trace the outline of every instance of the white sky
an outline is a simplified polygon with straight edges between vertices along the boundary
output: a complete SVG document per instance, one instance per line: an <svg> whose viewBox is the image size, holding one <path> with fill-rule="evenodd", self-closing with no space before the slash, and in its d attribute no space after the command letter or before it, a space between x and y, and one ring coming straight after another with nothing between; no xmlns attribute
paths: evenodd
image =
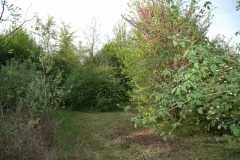
<svg viewBox="0 0 240 160"><path fill-rule="evenodd" d="M90 23L91 18L94 16L98 18L98 22L102 25L102 29L105 34L112 34L112 29L115 24L120 20L120 14L126 13L127 5L128 0L8 0L8 4L13 4L22 8L24 14L29 6L31 5L28 15L29 19L31 17L33 12L38 13L41 19L46 19L48 14L49 15L53 16L56 21L60 21L61 20L67 23L71 23L74 30L78 30L81 28L83 29L86 25ZM235 33L236 31L240 30L240 11L236 12L236 0L210 0L214 6L219 7L213 11L214 17L208 34L210 38L218 34L223 34L227 37L234 37L234 42L240 42L240 36L236 38Z"/></svg>
<svg viewBox="0 0 240 160"><path fill-rule="evenodd" d="M9 4L13 4L22 8L22 14L25 15L25 13L30 6L27 16L29 20L36 12L42 20L46 20L48 15L54 16L55 21L60 22L60 20L71 24L73 30L78 31L77 36L81 34L83 29L90 23L93 17L97 17L97 24L101 24L101 28L103 35L108 34L112 34L112 29L115 24L120 20L121 14L125 12L127 5L128 0L7 0Z"/></svg>

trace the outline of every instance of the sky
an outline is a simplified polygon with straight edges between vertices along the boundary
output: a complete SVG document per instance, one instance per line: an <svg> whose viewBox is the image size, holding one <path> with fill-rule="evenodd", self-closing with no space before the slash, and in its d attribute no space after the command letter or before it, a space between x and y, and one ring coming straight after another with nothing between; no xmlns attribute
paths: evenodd
<svg viewBox="0 0 240 160"><path fill-rule="evenodd" d="M213 6L218 8L213 10L214 17L213 18L211 27L210 25L209 33L210 34L208 34L210 38L214 36L215 35L220 34L224 35L229 38L233 37L233 41L238 42L240 42L240 36L236 37L235 34L239 29L240 32L240 10L238 11L236 11L236 4L237 6L236 0L209 0L211 1Z"/></svg>
<svg viewBox="0 0 240 160"><path fill-rule="evenodd" d="M41 19L46 19L48 14L49 15L53 16L55 20L59 22L60 20L71 24L73 30L80 32L91 22L92 17L96 17L99 25L100 23L101 25L102 34L107 35L105 34L111 35L113 26L121 19L121 14L127 13L126 9L128 9L127 4L128 0L7 0L9 4L13 4L22 8L22 13L24 16L28 9L27 18L30 20L34 13L37 13ZM218 8L213 10L214 18L213 16L212 24L207 35L211 38L218 34L224 34L228 39L232 37L234 42L240 42L240 36L236 38L235 33L236 31L240 30L240 11L236 12L236 0L208 0L211 1L213 6Z"/></svg>

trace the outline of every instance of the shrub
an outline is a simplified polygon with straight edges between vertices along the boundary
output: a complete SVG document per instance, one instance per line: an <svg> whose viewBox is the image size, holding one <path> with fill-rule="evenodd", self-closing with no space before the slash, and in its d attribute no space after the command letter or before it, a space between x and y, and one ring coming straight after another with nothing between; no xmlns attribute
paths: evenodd
<svg viewBox="0 0 240 160"><path fill-rule="evenodd" d="M221 135L226 134L226 138L232 143L234 139L240 140L239 105L239 100L238 95L240 91L239 86L240 71L239 54L229 54L229 45L223 40L218 38L211 41L206 37L206 31L210 24L211 14L211 2L207 1L202 9L197 3L197 1L192 0L189 5L185 6L183 1L154 1L136 0L129 6L133 8L129 16L123 16L133 27L132 31L133 35L130 42L135 50L124 56L129 61L124 61L129 75L133 76L132 80L135 86L133 90L136 94L132 96L135 99L139 98L138 116L132 120L137 124L140 123L158 130L165 139L173 136L175 129L195 125L194 130L200 130L208 132L214 132Z"/></svg>
<svg viewBox="0 0 240 160"><path fill-rule="evenodd" d="M179 61L176 59L176 55L183 55L185 49L192 43L187 42L182 46L175 47L173 42L176 39L189 39L196 44L201 45L205 40L205 35L210 23L211 17L209 4L203 5L207 8L201 8L197 5L197 1L191 0L191 2L164 0L147 1L145 0L134 0L129 5L129 9L130 11L128 15L124 15L123 17L132 27L130 37L127 41L123 42L126 49L118 57L122 57L125 69L124 72L128 74L134 87L131 95L132 101L142 105L149 105L153 101L148 97L156 90L155 86L161 82L166 80L164 75L162 75L162 71L166 68L177 68L176 64L186 63L186 60Z"/></svg>
<svg viewBox="0 0 240 160"><path fill-rule="evenodd" d="M51 69L51 61L47 55L45 55L40 58L41 65L34 63L29 60L24 61L21 63L13 59L0 69L0 88L3 92L0 93L0 145L0 159L43 159L44 154L54 145L55 132L52 131L53 126L48 113L58 107L61 99L61 89L57 87L61 80L61 75L54 77L48 74Z"/></svg>
<svg viewBox="0 0 240 160"><path fill-rule="evenodd" d="M9 119L0 122L0 159L17 159L21 160L30 159L44 159L45 154L50 151L56 142L55 135L56 135L55 131L56 129L53 130L53 127L58 127L51 121L47 121L48 117L44 116L41 116L41 119L31 120L27 112L22 112L20 115L18 112L18 116L11 115Z"/></svg>
<svg viewBox="0 0 240 160"><path fill-rule="evenodd" d="M162 132L162 134L165 138L168 136L172 136L174 129L194 125L201 131L212 132L222 135L224 134L231 143L234 138L239 139L240 125L239 106L240 100L238 96L240 92L239 87L240 83L239 81L240 71L239 54L229 54L226 52L219 52L219 50L223 51L227 48L216 48L210 45L200 46L193 44L187 48L183 56L177 56L178 59L188 59L188 65L183 65L173 74L173 70L166 68L162 73L169 79L155 86L160 91L156 91L152 94L152 98L156 104L150 106L147 108L139 107L139 116L133 120L137 123L142 123L152 127ZM164 124L167 121L168 128L167 130ZM180 41L184 43L184 40L178 40Z"/></svg>
<svg viewBox="0 0 240 160"><path fill-rule="evenodd" d="M17 107L24 107L23 103L23 99L26 95L26 91L28 86L33 80L36 74L37 63L32 63L31 60L26 60L25 62L21 63L13 59L11 61L7 62L7 66L2 66L0 72L1 72L0 77L0 91L1 89L0 97L1 113L1 118L3 118L3 109L5 112L14 111L15 111Z"/></svg>
<svg viewBox="0 0 240 160"><path fill-rule="evenodd" d="M92 64L85 65L80 66L73 71L67 80L65 87L66 92L64 93L66 94L65 98L66 104L71 105L72 109L81 111L86 110L108 111L117 110L117 104L123 102L125 93L123 86L120 85L120 80L115 77L115 73L110 66L97 67Z"/></svg>

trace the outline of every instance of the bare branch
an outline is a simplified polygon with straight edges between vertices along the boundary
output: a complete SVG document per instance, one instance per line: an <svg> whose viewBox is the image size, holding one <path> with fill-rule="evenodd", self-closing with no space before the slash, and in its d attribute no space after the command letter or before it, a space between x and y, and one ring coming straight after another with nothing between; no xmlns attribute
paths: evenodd
<svg viewBox="0 0 240 160"><path fill-rule="evenodd" d="M99 43L100 45L100 40L101 32L100 34L101 26L102 25L98 24L96 17L93 17L92 20L87 27L87 28L83 33L85 37L85 40L87 44L86 43L87 50L84 50L88 52L89 56L89 60L92 62L94 62L94 55L96 52L98 48Z"/></svg>
<svg viewBox="0 0 240 160"><path fill-rule="evenodd" d="M20 29L21 27L22 29L22 27L26 22L30 21L36 17L36 14L32 19L28 20L26 20L19 26L12 31L2 39L1 38L0 43L12 34L16 31Z"/></svg>
<svg viewBox="0 0 240 160"><path fill-rule="evenodd" d="M38 15L36 13L31 19L27 20L26 21L26 17L30 7L32 6L30 5L27 10L25 14L24 20L23 20L22 24L21 24L12 31L5 36L5 37L0 40L0 44L2 42L7 38L18 30L23 27L23 26L26 22L31 21ZM6 44L6 45L10 43L11 41L15 36L13 36ZM6 5L6 1L4 0L3 5L4 7ZM2 14L0 18L0 22L3 15L3 11ZM15 12L17 8L13 11Z"/></svg>
<svg viewBox="0 0 240 160"><path fill-rule="evenodd" d="M0 24L1 22L3 15L6 3L6 0L2 0L4 1L1 1L2 5L2 10L0 18Z"/></svg>

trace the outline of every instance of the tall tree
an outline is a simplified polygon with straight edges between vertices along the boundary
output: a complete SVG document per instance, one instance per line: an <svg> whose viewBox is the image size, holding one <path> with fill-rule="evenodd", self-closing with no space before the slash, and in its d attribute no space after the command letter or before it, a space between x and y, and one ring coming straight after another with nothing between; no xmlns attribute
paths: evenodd
<svg viewBox="0 0 240 160"><path fill-rule="evenodd" d="M95 59L94 57L98 49L99 45L101 42L100 38L101 36L100 29L101 31L101 26L97 21L96 17L93 17L91 21L88 25L83 33L85 38L83 42L85 42L85 45L82 45L82 43L80 47L84 50L80 50L82 51L82 54L88 54L89 62L94 63ZM81 46L85 46L86 47L81 47Z"/></svg>
<svg viewBox="0 0 240 160"><path fill-rule="evenodd" d="M53 17L52 16L48 16L48 18L46 22L44 23L38 16L36 19L36 24L35 24L33 33L37 36L37 40L42 49L42 53L52 53L56 51L57 49L57 45L58 31L56 25L56 23Z"/></svg>
<svg viewBox="0 0 240 160"><path fill-rule="evenodd" d="M55 65L54 63L55 70L56 69L63 71L63 76L66 80L68 74L70 74L73 68L77 66L80 63L79 58L77 54L77 50L75 45L74 44L74 36L75 32L73 31L71 31L71 26L62 22L62 25L60 29L59 40L58 40L59 45L58 47L59 49L54 56Z"/></svg>
<svg viewBox="0 0 240 160"><path fill-rule="evenodd" d="M178 68L188 63L187 59L180 59L179 56L183 54L186 48L194 42L196 44L201 44L205 38L206 32L210 24L211 17L210 10L212 9L200 10L199 13L194 12L197 8L197 4L195 0L193 0L187 5L182 1L177 1L157 0L153 1L145 0L134 0L129 6L130 13L122 16L132 27L131 38L125 44L127 48L131 48L129 52L123 52L124 65L129 76L132 76L132 81L135 85L135 90L137 96L135 97L136 101L141 101L141 103L152 102L149 98L156 85L163 81L167 80L167 77L161 72L166 69L171 70L172 75L176 73ZM191 41L184 43L175 40L180 38L191 39Z"/></svg>

